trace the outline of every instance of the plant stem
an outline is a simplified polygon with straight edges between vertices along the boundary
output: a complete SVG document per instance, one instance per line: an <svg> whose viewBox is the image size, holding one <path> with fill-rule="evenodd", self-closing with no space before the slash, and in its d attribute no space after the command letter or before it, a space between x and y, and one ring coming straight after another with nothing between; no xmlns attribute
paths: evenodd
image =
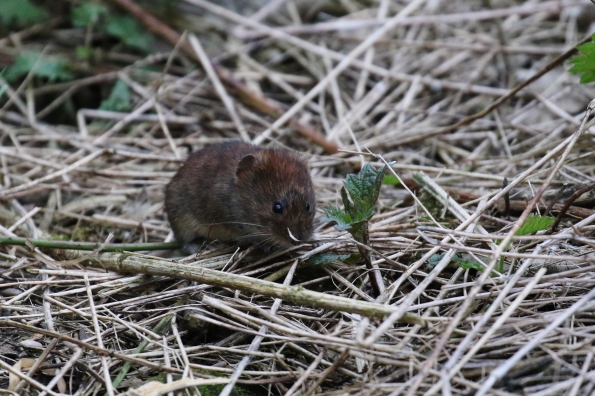
<svg viewBox="0 0 595 396"><path fill-rule="evenodd" d="M104 252L141 251L166 250L171 250L181 248L178 243L147 243L125 244L107 244L88 242L59 241L53 240L43 240L23 238L13 237L0 237L0 245L18 245L23 246L30 244L36 247L54 249L58 249L81 250L90 251L99 249Z"/></svg>
<svg viewBox="0 0 595 396"><path fill-rule="evenodd" d="M211 285L235 289L245 292L279 298L289 303L327 309L339 312L350 312L373 318L383 318L396 311L398 307L352 299L313 291L297 286L289 286L240 275L214 270L199 266L182 264L172 260L168 260L129 253L102 253L85 259L80 264L121 272L162 276L199 282ZM399 320L401 323L417 324L423 327L430 327L427 321L415 314L406 311Z"/></svg>
<svg viewBox="0 0 595 396"><path fill-rule="evenodd" d="M384 289L381 285L382 279L379 273L378 269L374 268L370 258L369 251L362 246L358 244L357 247L358 251L364 262L367 269L368 269L370 282L373 292L373 297L376 298L381 295L381 294ZM363 227L362 238L362 243L366 245L368 244L369 240L368 223L366 222Z"/></svg>

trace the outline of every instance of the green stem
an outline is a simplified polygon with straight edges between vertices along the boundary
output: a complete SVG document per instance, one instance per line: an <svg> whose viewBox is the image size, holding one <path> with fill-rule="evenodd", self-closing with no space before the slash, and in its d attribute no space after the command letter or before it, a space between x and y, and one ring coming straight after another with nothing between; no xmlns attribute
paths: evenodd
<svg viewBox="0 0 595 396"><path fill-rule="evenodd" d="M373 297L376 298L381 294L381 288L378 282L377 274L376 273L377 271L372 264L368 250L358 244L357 248L363 260L368 271L368 275L373 292L374 293ZM368 224L367 222L363 225L362 236L362 240L358 241L368 246L369 239ZM352 236L357 239L355 235Z"/></svg>
<svg viewBox="0 0 595 396"><path fill-rule="evenodd" d="M126 251L130 252L139 251L166 250L170 250L177 249L181 247L178 243L147 243L125 244L107 244L88 242L59 241L53 240L42 240L13 237L2 237L0 240L0 245L19 245L24 246L29 243L35 247L55 249L83 250L88 251L99 249L104 252L121 252Z"/></svg>

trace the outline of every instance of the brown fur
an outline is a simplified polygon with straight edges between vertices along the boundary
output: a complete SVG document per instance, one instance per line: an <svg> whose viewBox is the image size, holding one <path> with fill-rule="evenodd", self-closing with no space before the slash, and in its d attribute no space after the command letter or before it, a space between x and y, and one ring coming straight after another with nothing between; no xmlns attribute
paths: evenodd
<svg viewBox="0 0 595 396"><path fill-rule="evenodd" d="M253 244L265 249L289 247L296 243L289 237L288 228L298 240L307 240L312 236L315 207L315 198L311 180L306 164L297 153L288 150L260 148L244 142L235 141L211 145L191 154L166 187L165 198L165 207L172 229L177 240L186 246L200 239L238 242L241 246ZM283 207L282 214L275 213L272 206L279 202Z"/></svg>

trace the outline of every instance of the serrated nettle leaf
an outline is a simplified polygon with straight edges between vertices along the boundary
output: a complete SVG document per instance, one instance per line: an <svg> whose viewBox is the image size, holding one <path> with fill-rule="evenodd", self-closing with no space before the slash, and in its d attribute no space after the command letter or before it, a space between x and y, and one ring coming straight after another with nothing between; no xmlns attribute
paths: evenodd
<svg viewBox="0 0 595 396"><path fill-rule="evenodd" d="M379 172L371 165L367 164L362 169L358 175L348 175L340 192L344 206L344 210L337 207L332 207L324 210L326 215L322 221L334 221L336 224L334 228L340 231L347 230L357 238L363 234L365 230L361 231L361 224L366 223L370 220L375 211L375 206L386 169L384 166Z"/></svg>
<svg viewBox="0 0 595 396"><path fill-rule="evenodd" d="M343 186L340 191L341 196L342 200L345 210L345 212L349 213L353 213L354 209L348 195L346 190Z"/></svg>
<svg viewBox="0 0 595 396"><path fill-rule="evenodd" d="M335 206L324 209L325 215L321 219L321 221L326 222L335 222L336 224L334 227L336 230L341 231L349 230L351 228L352 220L351 215L347 213L340 208Z"/></svg>
<svg viewBox="0 0 595 396"><path fill-rule="evenodd" d="M347 176L344 186L348 193L351 202L348 204L350 208L349 212L352 216L361 218L365 217L369 220L374 211L376 203L386 168L384 166L379 172L371 164L366 164L359 173L358 175L351 174ZM343 202L348 202L346 195L342 193ZM365 213L365 216L360 215Z"/></svg>
<svg viewBox="0 0 595 396"><path fill-rule="evenodd" d="M580 73L586 71L595 69L595 56L579 55L568 62L574 65L569 71L576 73Z"/></svg>
<svg viewBox="0 0 595 396"><path fill-rule="evenodd" d="M581 75L580 82L582 84L586 84L595 81L595 70L588 70L590 71L586 71Z"/></svg>
<svg viewBox="0 0 595 396"><path fill-rule="evenodd" d="M332 207L324 209L325 215L320 220L324 222L334 222L337 224L333 227L339 231L344 231L346 230L352 233L355 230L362 224L366 224L367 222L372 216L374 212L374 208L372 208L367 211L353 214L347 213L342 209L333 205Z"/></svg>
<svg viewBox="0 0 595 396"><path fill-rule="evenodd" d="M582 66L584 65L575 65L569 69L569 72L576 74L579 74L584 73L589 71L591 70L587 67Z"/></svg>
<svg viewBox="0 0 595 396"><path fill-rule="evenodd" d="M589 42L576 47L577 50L586 55L595 55L595 43L591 42Z"/></svg>
<svg viewBox="0 0 595 396"><path fill-rule="evenodd" d="M375 177L373 189L375 196L373 203L374 206L378 198L384 177L388 168L384 165L380 170L376 171L376 177Z"/></svg>
<svg viewBox="0 0 595 396"><path fill-rule="evenodd" d="M580 81L582 85L588 83L595 81L595 42L589 42L578 46L577 49L580 53L569 61L569 64L574 65L569 70L569 72L581 75ZM595 41L595 34L591 36L591 40Z"/></svg>
<svg viewBox="0 0 595 396"><path fill-rule="evenodd" d="M378 198L380 186L384 175L385 167L378 171L371 164L366 164L356 176L352 174L348 175L344 184L357 211L368 208L375 205Z"/></svg>

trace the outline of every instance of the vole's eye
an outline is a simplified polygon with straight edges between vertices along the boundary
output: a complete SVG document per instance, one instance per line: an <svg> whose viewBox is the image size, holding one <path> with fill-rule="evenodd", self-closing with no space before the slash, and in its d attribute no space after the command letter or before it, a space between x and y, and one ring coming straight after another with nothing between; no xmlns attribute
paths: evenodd
<svg viewBox="0 0 595 396"><path fill-rule="evenodd" d="M306 203L305 207L307 212L311 211L310 210L310 204L308 203Z"/></svg>
<svg viewBox="0 0 595 396"><path fill-rule="evenodd" d="M278 214L282 214L284 209L282 204L278 202L275 202L273 205L272 209L274 213Z"/></svg>

